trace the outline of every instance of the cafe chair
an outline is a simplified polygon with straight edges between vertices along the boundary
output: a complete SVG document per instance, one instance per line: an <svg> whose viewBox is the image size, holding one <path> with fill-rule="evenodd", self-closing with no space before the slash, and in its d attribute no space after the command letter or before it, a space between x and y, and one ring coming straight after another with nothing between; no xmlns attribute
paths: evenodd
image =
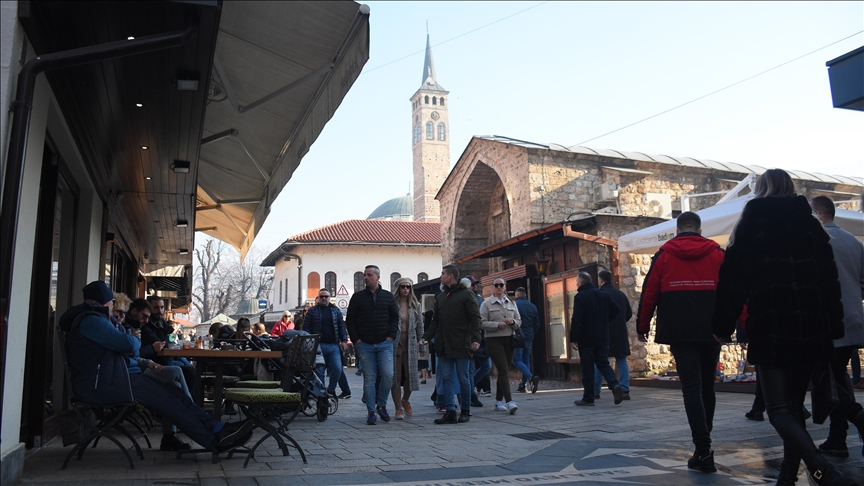
<svg viewBox="0 0 864 486"><path fill-rule="evenodd" d="M119 432L130 440L140 459L144 459L143 451L135 438L120 424L136 410L136 402L106 403L87 403L74 395L71 376L71 370L67 357L65 332L58 326L57 333L64 371L64 379L66 388L72 396L67 403L68 411L60 413L66 415L65 423L61 425L61 430L65 428L64 441L65 447L67 437L72 437L76 444L66 457L60 470L65 470L72 456L77 453L77 459L81 460L85 451L90 443L94 442L94 448L100 438L104 437L111 441L122 451L133 471L135 466L129 451L120 441L108 432L113 429ZM139 432L146 438L146 433L138 426ZM126 374L127 386L131 387ZM71 411L74 415L67 413Z"/></svg>
<svg viewBox="0 0 864 486"><path fill-rule="evenodd" d="M255 422L256 428L260 428L266 432L249 451L243 467L247 467L250 459L254 457L255 450L270 437L274 438L285 456L289 455L287 441L298 451L304 464L308 463L303 448L288 434L288 426L297 416L302 409L301 404L305 402L311 388L311 378L314 374L318 345L320 341L320 335L295 335L285 354L285 366L281 390L264 388L235 388L226 391L226 399L235 402L245 414ZM293 385L299 381L299 391L290 391Z"/></svg>

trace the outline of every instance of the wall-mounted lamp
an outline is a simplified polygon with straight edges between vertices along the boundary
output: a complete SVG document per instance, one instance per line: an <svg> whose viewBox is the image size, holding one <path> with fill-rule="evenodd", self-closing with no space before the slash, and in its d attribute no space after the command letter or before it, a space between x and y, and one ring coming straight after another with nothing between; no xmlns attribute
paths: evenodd
<svg viewBox="0 0 864 486"><path fill-rule="evenodd" d="M199 87L199 77L198 73L193 73L188 72L186 73L178 73L178 77L176 85L178 91L197 91Z"/></svg>
<svg viewBox="0 0 864 486"><path fill-rule="evenodd" d="M188 249L180 249L178 252L178 254L183 255L188 255L189 252Z"/></svg>
<svg viewBox="0 0 864 486"><path fill-rule="evenodd" d="M189 161L175 160L170 167L174 173L189 173L191 165Z"/></svg>
<svg viewBox="0 0 864 486"><path fill-rule="evenodd" d="M115 241L115 234L110 232L109 231L106 235L105 241L109 243L114 243Z"/></svg>
<svg viewBox="0 0 864 486"><path fill-rule="evenodd" d="M178 228L185 228L188 226L188 222L185 220L177 220L176 224L174 225Z"/></svg>
<svg viewBox="0 0 864 486"><path fill-rule="evenodd" d="M535 265L538 273L541 277L546 275L548 268L549 260L545 258L535 260Z"/></svg>

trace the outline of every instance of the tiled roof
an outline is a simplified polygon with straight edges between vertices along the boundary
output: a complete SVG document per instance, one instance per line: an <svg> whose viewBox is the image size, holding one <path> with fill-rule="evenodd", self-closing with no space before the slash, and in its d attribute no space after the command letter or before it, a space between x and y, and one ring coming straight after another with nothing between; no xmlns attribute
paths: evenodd
<svg viewBox="0 0 864 486"><path fill-rule="evenodd" d="M320 244L332 243L336 244L345 243L436 245L441 245L440 223L388 220L346 220L298 234L289 238L275 250L262 262L261 266L272 266L281 254L281 247L285 245Z"/></svg>

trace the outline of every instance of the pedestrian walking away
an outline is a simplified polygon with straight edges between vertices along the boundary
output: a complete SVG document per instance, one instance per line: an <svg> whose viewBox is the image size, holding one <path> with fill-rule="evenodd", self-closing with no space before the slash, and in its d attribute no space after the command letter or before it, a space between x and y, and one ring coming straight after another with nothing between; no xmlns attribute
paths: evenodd
<svg viewBox="0 0 864 486"><path fill-rule="evenodd" d="M688 467L703 472L716 472L710 434L712 429L716 403L714 384L721 346L714 338L711 326L719 268L725 255L717 243L701 236L701 218L693 212L684 212L677 219L676 236L662 246L654 256L644 283L637 316L637 330L640 341L647 342L652 317L657 309L655 343L670 344L670 350L674 357L682 388L685 410L696 450L688 462Z"/></svg>
<svg viewBox="0 0 864 486"><path fill-rule="evenodd" d="M609 294L595 287L591 276L585 272L579 272L576 281L578 292L574 298L570 336L571 346L579 353L582 370L583 398L574 402L578 406L594 406L594 366L599 369L613 394L615 405L620 404L623 400L623 392L608 361L609 339L609 324L620 312L618 305L613 301Z"/></svg>
<svg viewBox="0 0 864 486"><path fill-rule="evenodd" d="M379 416L385 422L390 422L390 417L386 407L392 385L394 372L393 349L393 342L397 337L399 322L398 309L393 294L380 286L380 269L376 266L370 265L364 268L364 289L353 294L349 302L346 318L346 327L362 365L364 388L364 395L366 399L367 415L366 424L375 425ZM380 379L376 388L376 380Z"/></svg>
<svg viewBox="0 0 864 486"><path fill-rule="evenodd" d="M621 311L609 324L609 357L614 358L618 375L619 385L623 391L623 400L630 400L630 379L627 358L631 353L629 335L627 328L627 322L632 318L632 309L629 300L625 294L612 285L612 274L607 270L600 270L598 274L598 285L601 291L607 292ZM594 392L595 398L599 397L603 378L602 373L595 365Z"/></svg>
<svg viewBox="0 0 864 486"><path fill-rule="evenodd" d="M522 321L521 327L525 340L524 347L515 349L513 363L522 373L522 380L517 390L524 393L528 393L528 382L530 381L530 390L532 394L537 392L540 379L540 375L532 374L531 369L531 360L530 358L534 336L540 329L540 322L538 308L528 300L527 291L524 287L520 287L515 290L515 302Z"/></svg>
<svg viewBox="0 0 864 486"><path fill-rule="evenodd" d="M783 455L777 485L792 485L797 480L799 465L803 459L809 473L809 480L815 484L852 485L857 484L836 469L821 453L806 430L801 412L811 373L818 362L826 369L834 354L833 341L844 337L843 312L840 286L829 235L813 215L807 199L795 194L795 186L789 174L779 169L769 169L756 180L753 199L748 202L729 239L726 257L720 270L712 328L717 341L726 341L735 329L735 322L747 304L748 360L755 365L769 420L783 441Z"/></svg>

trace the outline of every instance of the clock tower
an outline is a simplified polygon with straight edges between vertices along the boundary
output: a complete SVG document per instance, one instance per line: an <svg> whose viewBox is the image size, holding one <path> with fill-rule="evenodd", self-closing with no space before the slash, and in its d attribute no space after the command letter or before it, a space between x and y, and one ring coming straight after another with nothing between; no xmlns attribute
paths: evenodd
<svg viewBox="0 0 864 486"><path fill-rule="evenodd" d="M435 198L450 170L449 124L448 109L450 101L449 92L437 83L429 36L427 32L427 41L421 86L411 98L413 163L414 183L413 217L415 221L440 222L439 202Z"/></svg>

